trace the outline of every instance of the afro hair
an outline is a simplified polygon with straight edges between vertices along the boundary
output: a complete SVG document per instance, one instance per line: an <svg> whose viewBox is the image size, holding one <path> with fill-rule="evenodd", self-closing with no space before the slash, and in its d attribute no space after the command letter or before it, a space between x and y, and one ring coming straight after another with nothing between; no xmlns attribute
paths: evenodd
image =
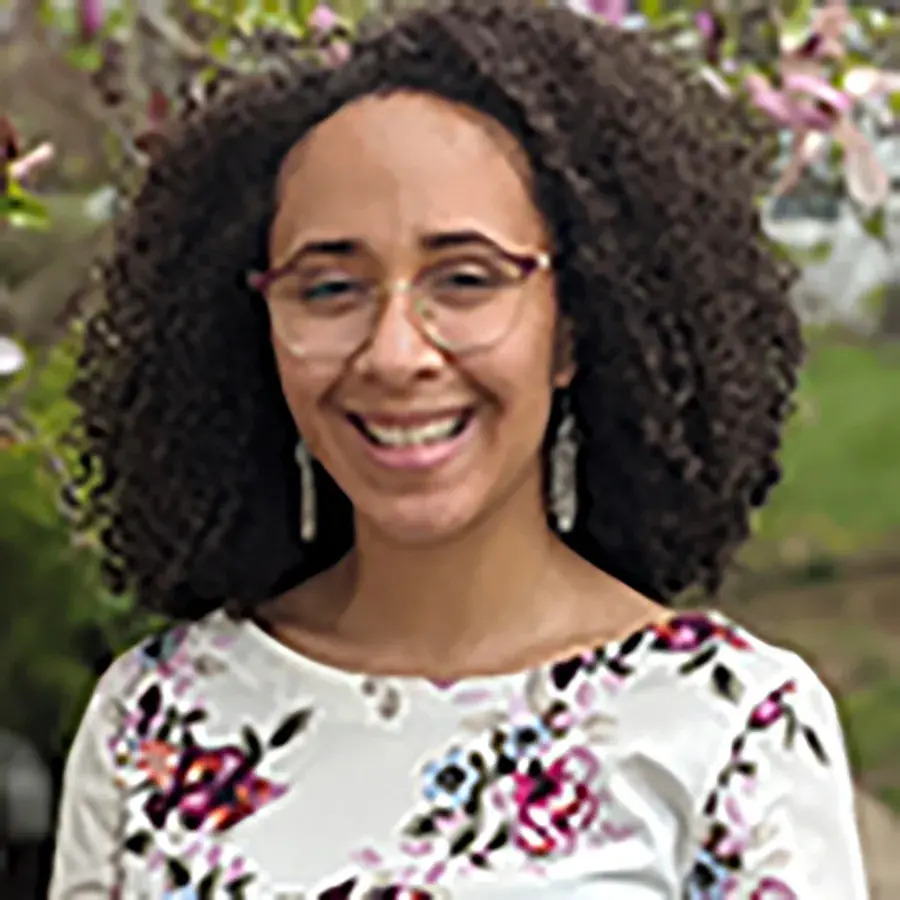
<svg viewBox="0 0 900 900"><path fill-rule="evenodd" d="M657 48L646 34L624 32L559 8L506 0L452 0L415 10L356 40L350 60L336 69L299 61L237 81L177 124L119 225L100 307L89 319L72 395L80 411L72 433L81 460L70 489L85 520L102 531L105 570L114 590L133 589L141 606L175 617L195 619L220 606L240 614L335 562L353 545L351 504L322 469L317 470L320 518L317 540L305 545L299 539L300 479L292 458L297 433L280 391L264 302L247 286L247 272L267 268L267 238L280 162L294 143L347 102L371 93L414 89L468 105L499 122L518 139L531 165L535 203L550 226L560 309L573 325L578 375L569 393L582 437L578 474L579 516L566 542L583 557L659 602L669 603L688 587L715 591L734 552L749 534L751 514L781 477L777 456L803 352L800 325L787 296L796 273L763 236L756 201L771 162L771 135L738 100L724 97Z"/></svg>

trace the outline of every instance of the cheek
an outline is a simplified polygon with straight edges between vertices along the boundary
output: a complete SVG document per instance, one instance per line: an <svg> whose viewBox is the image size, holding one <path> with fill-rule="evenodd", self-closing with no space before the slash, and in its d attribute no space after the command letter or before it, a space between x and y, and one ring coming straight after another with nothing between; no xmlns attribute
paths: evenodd
<svg viewBox="0 0 900 900"><path fill-rule="evenodd" d="M320 417L317 412L321 400L327 393L339 375L334 370L334 366L300 361L285 352L275 344L275 357L283 394L295 424L314 454L318 442L320 427Z"/></svg>
<svg viewBox="0 0 900 900"><path fill-rule="evenodd" d="M497 347L497 372L501 373L506 384L506 393L519 396L524 403L534 402L537 396L546 396L552 393L554 371L558 364L558 341L556 336L555 305L551 297L541 297L539 301L524 310L519 328L514 329L507 340Z"/></svg>
<svg viewBox="0 0 900 900"><path fill-rule="evenodd" d="M473 375L497 400L505 427L510 428L509 435L530 446L542 440L551 404L553 391L554 339L552 327L542 323L542 327L525 329L510 336L509 340L494 349L490 363Z"/></svg>

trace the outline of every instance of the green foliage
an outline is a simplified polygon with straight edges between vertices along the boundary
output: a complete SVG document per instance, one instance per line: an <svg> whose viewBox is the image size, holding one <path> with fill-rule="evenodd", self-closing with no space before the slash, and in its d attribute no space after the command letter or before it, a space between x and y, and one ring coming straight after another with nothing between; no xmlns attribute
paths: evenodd
<svg viewBox="0 0 900 900"><path fill-rule="evenodd" d="M50 226L46 206L36 197L26 191L14 181L10 181L6 193L0 196L0 223L5 221L14 228L45 230Z"/></svg>
<svg viewBox="0 0 900 900"><path fill-rule="evenodd" d="M0 456L0 562L3 588L0 602L0 722L32 740L48 756L58 751L69 737L96 677L95 667L106 651L118 652L154 624L133 614L128 599L113 599L101 585L95 552L73 540L71 530L56 504L60 480L49 464L59 435L72 413L61 391L71 369L71 355L65 347L42 373L41 382L33 392L31 414L38 427L37 437L6 446Z"/></svg>

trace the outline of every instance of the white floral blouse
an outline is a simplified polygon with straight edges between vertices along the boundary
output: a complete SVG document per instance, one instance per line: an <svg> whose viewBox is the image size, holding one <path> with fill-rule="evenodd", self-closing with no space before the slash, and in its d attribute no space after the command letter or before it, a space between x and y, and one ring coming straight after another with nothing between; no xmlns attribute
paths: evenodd
<svg viewBox="0 0 900 900"><path fill-rule="evenodd" d="M116 662L97 687L72 750L65 782L51 900L101 898L203 900L442 900L865 900L867 894L844 745L832 698L797 655L762 643L719 614L687 613L586 654L522 674L438 684L422 679L361 677L311 661L283 647L255 625L218 613L144 643Z"/></svg>

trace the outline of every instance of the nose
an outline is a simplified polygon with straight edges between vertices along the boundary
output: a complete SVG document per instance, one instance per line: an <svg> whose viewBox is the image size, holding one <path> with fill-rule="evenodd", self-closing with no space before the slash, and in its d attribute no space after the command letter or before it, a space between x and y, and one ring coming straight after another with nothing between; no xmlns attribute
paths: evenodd
<svg viewBox="0 0 900 900"><path fill-rule="evenodd" d="M410 382L435 373L444 365L444 357L440 350L431 342L416 323L410 283L399 280L388 287L376 326L369 341L357 357L357 364L365 374L393 385L402 386Z"/></svg>

